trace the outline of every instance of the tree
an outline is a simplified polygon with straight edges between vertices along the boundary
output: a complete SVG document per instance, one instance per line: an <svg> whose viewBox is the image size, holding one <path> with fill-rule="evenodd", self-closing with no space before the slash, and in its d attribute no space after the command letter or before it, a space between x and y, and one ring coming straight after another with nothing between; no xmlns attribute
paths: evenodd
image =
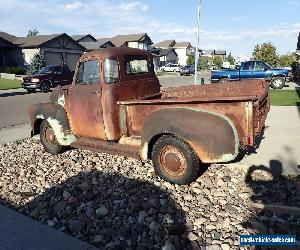
<svg viewBox="0 0 300 250"><path fill-rule="evenodd" d="M218 56L215 56L213 59L213 63L216 68L219 69L222 67L223 60L222 57Z"/></svg>
<svg viewBox="0 0 300 250"><path fill-rule="evenodd" d="M195 56L193 55L188 55L188 57L186 63L188 65L196 64L195 63Z"/></svg>
<svg viewBox="0 0 300 250"><path fill-rule="evenodd" d="M297 61L296 56L295 54L288 54L280 56L279 60L280 64L280 66L285 67L292 67L292 64Z"/></svg>
<svg viewBox="0 0 300 250"><path fill-rule="evenodd" d="M33 57L30 63L30 67L28 71L29 74L32 74L39 71L40 70L44 67L46 66L45 61L43 53L39 52L40 53L36 53Z"/></svg>
<svg viewBox="0 0 300 250"><path fill-rule="evenodd" d="M255 46L252 54L255 60L262 60L273 66L277 66L279 61L279 57L277 53L276 47L270 42L268 43L264 43L260 45L258 44Z"/></svg>
<svg viewBox="0 0 300 250"><path fill-rule="evenodd" d="M209 70L210 68L210 62L208 58L204 56L203 56L201 57L200 58L200 69L203 70Z"/></svg>
<svg viewBox="0 0 300 250"><path fill-rule="evenodd" d="M230 52L227 57L227 61L231 64L229 65L234 65L235 64L235 60L231 53L232 52Z"/></svg>
<svg viewBox="0 0 300 250"><path fill-rule="evenodd" d="M38 32L37 28L32 29L34 30L29 30L27 36L27 37L34 36L38 35L39 34L39 30Z"/></svg>

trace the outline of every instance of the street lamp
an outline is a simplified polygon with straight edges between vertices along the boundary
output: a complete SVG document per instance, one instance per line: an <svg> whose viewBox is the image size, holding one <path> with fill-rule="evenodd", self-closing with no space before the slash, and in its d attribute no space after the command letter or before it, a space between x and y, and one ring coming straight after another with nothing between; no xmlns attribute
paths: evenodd
<svg viewBox="0 0 300 250"><path fill-rule="evenodd" d="M198 0L198 5L197 22L197 32L196 43L195 60L195 67L194 82L195 86L197 83L197 74L199 58L199 43L200 27L200 15L202 0Z"/></svg>

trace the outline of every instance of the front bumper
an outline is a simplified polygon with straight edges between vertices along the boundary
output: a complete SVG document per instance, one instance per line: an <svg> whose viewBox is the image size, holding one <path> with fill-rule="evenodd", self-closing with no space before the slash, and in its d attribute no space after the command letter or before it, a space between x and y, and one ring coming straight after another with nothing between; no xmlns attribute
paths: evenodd
<svg viewBox="0 0 300 250"><path fill-rule="evenodd" d="M26 83L22 82L22 84L21 84L24 89L39 89L41 85L40 83Z"/></svg>

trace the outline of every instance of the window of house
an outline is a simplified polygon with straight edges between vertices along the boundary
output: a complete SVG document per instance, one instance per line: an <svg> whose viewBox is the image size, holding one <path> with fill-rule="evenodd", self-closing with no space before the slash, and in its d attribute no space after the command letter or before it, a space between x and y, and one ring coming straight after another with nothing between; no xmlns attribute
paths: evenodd
<svg viewBox="0 0 300 250"><path fill-rule="evenodd" d="M88 60L90 61L81 62L77 70L77 74L75 83L78 84L95 84L99 83L100 79L100 74L99 61L97 60Z"/></svg>
<svg viewBox="0 0 300 250"><path fill-rule="evenodd" d="M134 74L140 74L149 73L149 65L146 57L142 56L125 56L125 65L126 73L131 75Z"/></svg>
<svg viewBox="0 0 300 250"><path fill-rule="evenodd" d="M104 74L105 82L108 83L114 83L119 81L119 65L117 60L112 58L106 58L104 62Z"/></svg>

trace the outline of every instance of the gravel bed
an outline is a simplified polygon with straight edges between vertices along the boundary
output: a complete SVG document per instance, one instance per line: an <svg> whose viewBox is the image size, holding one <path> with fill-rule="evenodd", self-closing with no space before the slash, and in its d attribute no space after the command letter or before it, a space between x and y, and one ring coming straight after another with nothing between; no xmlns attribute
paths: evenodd
<svg viewBox="0 0 300 250"><path fill-rule="evenodd" d="M300 238L300 217L286 214L275 214L266 210L258 211L249 208L249 201L286 205L300 207L300 177L275 177L262 167L245 168L235 165L211 165L191 186L180 186L171 184L162 180L156 175L150 162L140 161L129 158L80 150L71 150L56 156L45 153L39 141L31 138L21 141L0 146L0 202L50 226L88 242L102 249L205 249L209 250L250 249L239 247L239 234L296 234Z"/></svg>

